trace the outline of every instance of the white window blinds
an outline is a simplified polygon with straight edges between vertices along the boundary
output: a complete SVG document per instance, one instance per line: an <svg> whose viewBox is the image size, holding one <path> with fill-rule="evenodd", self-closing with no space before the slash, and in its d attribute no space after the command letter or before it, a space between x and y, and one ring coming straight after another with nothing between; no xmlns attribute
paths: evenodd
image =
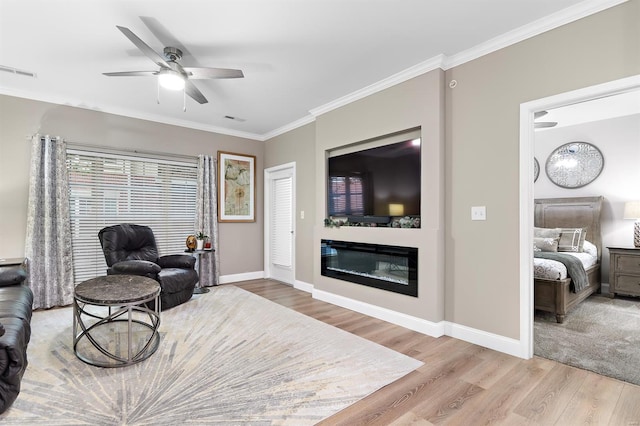
<svg viewBox="0 0 640 426"><path fill-rule="evenodd" d="M131 156L67 150L67 165L69 177L70 209L74 271L76 283L105 274L107 268L97 234L103 227L120 223L131 223L148 226L153 230L160 255L184 253L186 236L194 233L197 180L197 164L185 163Z"/></svg>

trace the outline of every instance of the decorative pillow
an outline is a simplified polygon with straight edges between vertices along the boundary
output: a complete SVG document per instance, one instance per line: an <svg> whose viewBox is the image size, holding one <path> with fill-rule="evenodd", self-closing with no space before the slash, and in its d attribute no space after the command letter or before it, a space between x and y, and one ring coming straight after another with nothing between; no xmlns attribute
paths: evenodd
<svg viewBox="0 0 640 426"><path fill-rule="evenodd" d="M541 252L557 252L558 248L559 238L550 238L534 237L534 251Z"/></svg>
<svg viewBox="0 0 640 426"><path fill-rule="evenodd" d="M534 227L534 238L559 238L562 229L560 228L544 228Z"/></svg>
<svg viewBox="0 0 640 426"><path fill-rule="evenodd" d="M558 246L558 252L582 252L585 239L586 235L586 229L582 228L562 228L560 236L560 240Z"/></svg>
<svg viewBox="0 0 640 426"><path fill-rule="evenodd" d="M583 248L583 252L587 253L593 257L597 257L597 247L592 243L586 240L584 242Z"/></svg>

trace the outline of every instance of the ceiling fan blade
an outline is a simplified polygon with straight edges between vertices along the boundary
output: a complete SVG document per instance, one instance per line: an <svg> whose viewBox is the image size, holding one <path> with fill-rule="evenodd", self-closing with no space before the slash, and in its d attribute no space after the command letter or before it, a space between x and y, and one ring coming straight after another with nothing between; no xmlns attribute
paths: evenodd
<svg viewBox="0 0 640 426"><path fill-rule="evenodd" d="M537 122L535 123L534 124L534 128L547 128L554 127L559 123L555 122Z"/></svg>
<svg viewBox="0 0 640 426"><path fill-rule="evenodd" d="M212 79L235 78L242 78L245 76L241 70L220 68L187 67L183 67L184 71L188 74L189 79Z"/></svg>
<svg viewBox="0 0 640 426"><path fill-rule="evenodd" d="M103 75L110 76L154 76L158 74L158 72L156 71L127 71L125 72L115 72L103 73Z"/></svg>
<svg viewBox="0 0 640 426"><path fill-rule="evenodd" d="M166 60L160 55L156 52L137 36L130 30L126 27L116 26L131 42L149 58L161 67L170 68L170 67Z"/></svg>
<svg viewBox="0 0 640 426"><path fill-rule="evenodd" d="M208 103L208 101L204 96L197 88L193 83L186 79L185 84L185 93L195 100L197 102L201 104Z"/></svg>
<svg viewBox="0 0 640 426"><path fill-rule="evenodd" d="M154 17L144 16L139 16L140 19L145 25L149 30L163 46L171 46L180 49L183 53L187 53L187 49L175 36Z"/></svg>

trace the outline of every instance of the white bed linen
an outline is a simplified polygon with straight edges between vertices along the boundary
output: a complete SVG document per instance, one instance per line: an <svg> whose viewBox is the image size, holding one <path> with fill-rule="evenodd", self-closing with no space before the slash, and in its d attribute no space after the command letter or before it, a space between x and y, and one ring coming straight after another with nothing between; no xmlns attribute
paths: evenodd
<svg viewBox="0 0 640 426"><path fill-rule="evenodd" d="M557 261L546 259L534 258L534 277L554 280L567 278L567 267L562 263ZM582 252L562 252L574 256L582 262L585 269L589 268L597 263L597 248L591 243L585 240L584 251Z"/></svg>

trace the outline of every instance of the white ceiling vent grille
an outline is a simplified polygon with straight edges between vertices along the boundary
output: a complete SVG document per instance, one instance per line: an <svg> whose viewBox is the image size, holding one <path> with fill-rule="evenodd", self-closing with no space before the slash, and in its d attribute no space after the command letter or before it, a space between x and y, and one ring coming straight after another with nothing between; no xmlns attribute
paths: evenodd
<svg viewBox="0 0 640 426"><path fill-rule="evenodd" d="M0 65L0 71L5 72L11 73L17 75L25 76L27 77L36 78L37 76L35 73L24 70L21 70L16 68Z"/></svg>

